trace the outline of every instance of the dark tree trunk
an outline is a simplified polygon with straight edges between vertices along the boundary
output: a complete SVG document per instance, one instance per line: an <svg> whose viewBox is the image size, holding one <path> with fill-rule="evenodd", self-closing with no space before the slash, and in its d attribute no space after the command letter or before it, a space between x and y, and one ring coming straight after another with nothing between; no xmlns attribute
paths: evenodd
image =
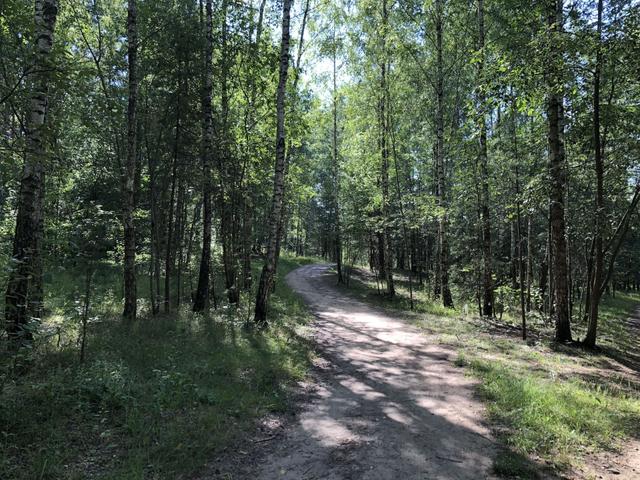
<svg viewBox="0 0 640 480"><path fill-rule="evenodd" d="M171 174L171 186L170 197L168 207L167 232L166 237L165 264L164 304L164 313L170 313L171 309L171 283L175 261L174 260L174 210L177 176L177 171L179 151L180 127L180 99L177 103L178 106L176 119L174 145L173 162ZM180 213L176 213L176 218L179 214Z"/></svg>
<svg viewBox="0 0 640 480"><path fill-rule="evenodd" d="M436 202L443 211L438 220L438 228L437 232L438 244L437 250L438 256L436 270L437 275L435 292L437 296L441 294L444 307L453 307L453 302L449 284L449 254L448 231L448 217L446 211L447 206L445 189L446 185L446 179L444 163L444 70L443 49L444 9L443 0L437 0L435 4L436 8L436 53L437 57L436 64L436 135L435 153L436 173Z"/></svg>
<svg viewBox="0 0 640 480"><path fill-rule="evenodd" d="M36 54L34 64L33 83L29 117L26 130L26 150L18 197L16 223L12 255L12 268L9 274L5 300L5 317L10 349L16 350L32 342L32 331L28 324L34 319L40 319L43 307L42 246L44 218L45 156L46 156L45 139L49 77L53 64L51 56L57 12L57 1L52 0L35 1L35 42Z"/></svg>
<svg viewBox="0 0 640 480"><path fill-rule="evenodd" d="M206 39L205 43L204 88L202 99L203 125L202 171L203 209L203 223L202 248L197 289L193 305L193 312L202 312L207 310L209 306L211 267L212 214L212 173L211 168L212 162L213 140L212 95L213 84L211 66L213 43L212 0L206 0L206 16L205 23Z"/></svg>
<svg viewBox="0 0 640 480"><path fill-rule="evenodd" d="M569 315L568 292L568 277L565 209L564 205L566 193L567 177L564 142L563 107L562 84L560 65L561 61L560 50L557 46L562 27L562 18L563 0L551 0L548 15L551 39L548 78L549 83L548 88L547 115L549 126L549 154L550 202L551 272L551 281L553 285L553 302L556 328L555 339L559 342L567 342L572 340Z"/></svg>
<svg viewBox="0 0 640 480"><path fill-rule="evenodd" d="M525 283L523 257L523 247L524 245L522 235L522 202L520 190L520 180L518 167L516 165L515 172L516 208L516 237L515 246L517 249L517 267L516 269L519 274L519 294L521 314L522 336L523 341L527 339L527 324L526 313L525 288ZM514 159L517 162L519 157L518 146L517 112L515 102L512 106L513 147ZM516 256L512 252L512 257Z"/></svg>
<svg viewBox="0 0 640 480"><path fill-rule="evenodd" d="M509 252L510 264L510 270L511 288L515 290L517 287L518 263L517 250L516 243L517 245L516 233L517 227L515 222L511 221L509 226L510 228L509 235L510 233L510 248Z"/></svg>
<svg viewBox="0 0 640 480"><path fill-rule="evenodd" d="M202 208L202 204L199 200L194 207L193 216L188 236L186 252L185 259L185 264L187 265L189 280L190 295L195 299L195 295L193 291L192 279L191 270L191 259L193 248L194 239L197 225L200 219L201 212Z"/></svg>
<svg viewBox="0 0 640 480"><path fill-rule="evenodd" d="M176 229L174 243L174 266L177 261L177 267L175 273L175 279L176 291L174 303L178 309L181 305L183 294L183 286L182 277L184 262L184 249L185 227L187 220L187 211L185 199L185 184L184 179L179 176L177 181L179 182L177 203L176 208L177 215L176 224Z"/></svg>
<svg viewBox="0 0 640 480"><path fill-rule="evenodd" d="M236 205L237 187L237 174L231 151L231 131L229 121L229 104L230 96L228 79L230 54L228 47L228 0L223 0L221 7L222 24L221 39L221 49L222 55L220 69L221 101L222 133L219 140L221 151L219 158L220 185L219 198L219 209L221 217L220 230L220 235L222 242L222 256L225 281L225 288L229 304L239 304L239 290L237 286L237 261L236 248L234 239L236 231L234 210Z"/></svg>
<svg viewBox="0 0 640 480"><path fill-rule="evenodd" d="M398 251L398 267L403 270L408 267L408 278L410 309L414 310L413 279L413 266L411 262L411 256L409 251L407 225L404 206L404 199L400 185L399 160L396 145L396 137L392 132L391 137L392 150L394 161L396 185L396 190L399 204L400 214L402 222L402 232L403 242L402 247ZM391 115L389 112L389 125L392 125Z"/></svg>
<svg viewBox="0 0 640 480"><path fill-rule="evenodd" d="M296 74L293 83L293 91L297 91L297 86L300 75L300 71L302 55L304 43L304 37L310 6L310 0L306 0L303 15L295 64L295 68ZM287 209L288 203L283 202L282 212L276 244L276 257L273 275L274 280L277 275L277 268L281 250L281 244L283 237L286 241L287 227ZM289 145L285 147L285 153L284 176L286 180L290 158L294 149L294 147L289 140ZM286 181L285 182L282 195L284 199L286 196ZM295 109L297 97L294 97L294 101L291 110ZM274 282L272 289L276 286Z"/></svg>
<svg viewBox="0 0 640 480"><path fill-rule="evenodd" d="M160 235L158 225L158 220L157 175L156 156L151 152L148 139L148 129L145 129L145 147L148 163L149 178L150 188L149 186L150 219L151 223L150 228L150 250L149 279L150 294L151 312L154 316L158 314L160 309L156 292L156 287L160 273L159 261L160 249Z"/></svg>
<svg viewBox="0 0 640 480"><path fill-rule="evenodd" d="M137 136L137 125L136 121L138 80L137 75L137 13L135 0L128 0L127 34L128 38L128 87L129 91L127 123L127 156L123 178L123 191L124 203L123 208L124 244L124 303L123 318L127 321L132 321L136 319L137 309L136 270L135 266L136 258L136 240L134 219L136 192Z"/></svg>
<svg viewBox="0 0 640 480"><path fill-rule="evenodd" d="M253 221L253 200L247 180L245 175L245 181L243 187L244 193L242 201L243 212L242 219L242 287L246 292L251 289L253 282L253 278L251 264ZM256 106L258 90L255 82L254 75L249 75L249 88L250 94L246 116L246 125L245 134L250 154L254 153L252 141L256 124ZM260 45L263 27L264 13L266 4L266 0L261 0L259 8L257 24L255 26L255 39L253 39L253 26L250 32L250 50L249 54L253 65L257 66L259 61L260 53Z"/></svg>
<svg viewBox="0 0 640 480"><path fill-rule="evenodd" d="M605 223L604 210L604 196L603 185L604 167L600 127L600 91L602 56L602 32L603 0L598 0L597 7L597 44L596 63L594 73L593 120L593 138L594 162L596 181L596 196L595 200L596 216L595 253L592 281L589 298L589 319L587 332L584 342L585 346L593 348L596 344L599 308L604 265L603 238L603 231Z"/></svg>
<svg viewBox="0 0 640 480"><path fill-rule="evenodd" d="M528 313L531 309L531 289L533 278L533 269L532 236L532 220L530 215L527 219L527 236L526 261L527 265L526 276L526 282L527 286L526 295L526 310Z"/></svg>
<svg viewBox="0 0 640 480"><path fill-rule="evenodd" d="M485 55L484 51L485 45L484 0L478 0L478 49L480 53L480 59L478 63L478 84L481 90L478 96L479 118L479 150L478 157L480 172L481 198L480 214L481 218L482 260L483 264L482 273L482 312L484 316L492 316L494 312L494 298L492 274L491 228L489 206L489 183L487 141L486 108L486 96L483 92L486 82L484 71Z"/></svg>

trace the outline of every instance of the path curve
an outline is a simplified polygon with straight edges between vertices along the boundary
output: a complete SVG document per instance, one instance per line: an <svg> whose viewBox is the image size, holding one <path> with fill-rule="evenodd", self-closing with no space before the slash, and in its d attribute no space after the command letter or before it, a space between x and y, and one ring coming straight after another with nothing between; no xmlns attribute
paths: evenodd
<svg viewBox="0 0 640 480"><path fill-rule="evenodd" d="M273 443L254 477L263 480L283 479L370 480L480 479L489 478L496 446L487 427L483 423L483 407L473 393L474 382L452 363L456 353L451 349L438 344L422 332L382 311L346 296L334 287L335 275L330 273L330 265L308 265L295 270L286 277L287 283L302 296L317 318L314 327L314 338L320 358L314 370L315 393L303 407L296 421Z"/></svg>

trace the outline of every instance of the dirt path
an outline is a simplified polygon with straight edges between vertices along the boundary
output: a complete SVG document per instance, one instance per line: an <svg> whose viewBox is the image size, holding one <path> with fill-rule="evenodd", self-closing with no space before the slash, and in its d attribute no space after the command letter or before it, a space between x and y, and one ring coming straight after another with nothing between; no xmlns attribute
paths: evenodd
<svg viewBox="0 0 640 480"><path fill-rule="evenodd" d="M335 277L329 273L327 265L308 265L291 272L287 277L288 284L302 295L317 317L314 335L320 357L314 373L315 391L293 424L269 444L266 454L251 477L263 480L281 479L285 480L320 479L332 480L361 479L379 480L474 479L489 478L496 447L488 429L482 422L483 410L480 402L473 395L473 381L451 363L456 353L438 344L418 330L368 305L346 297L332 286Z"/></svg>

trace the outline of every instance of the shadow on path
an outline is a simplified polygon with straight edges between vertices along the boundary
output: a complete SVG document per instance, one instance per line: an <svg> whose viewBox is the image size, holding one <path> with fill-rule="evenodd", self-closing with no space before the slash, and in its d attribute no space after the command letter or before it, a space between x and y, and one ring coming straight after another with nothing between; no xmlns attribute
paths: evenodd
<svg viewBox="0 0 640 480"><path fill-rule="evenodd" d="M454 352L444 346L428 343L429 338L417 329L359 301L346 297L331 285L333 278L327 265L308 265L291 272L287 277L288 284L303 297L316 316L314 339L319 355L315 370L315 390L294 424L270 444L269 450L252 478L293 480L308 479L403 479L473 479L492 478L491 467L498 448L483 420L482 404L473 395L474 381L453 365Z"/></svg>

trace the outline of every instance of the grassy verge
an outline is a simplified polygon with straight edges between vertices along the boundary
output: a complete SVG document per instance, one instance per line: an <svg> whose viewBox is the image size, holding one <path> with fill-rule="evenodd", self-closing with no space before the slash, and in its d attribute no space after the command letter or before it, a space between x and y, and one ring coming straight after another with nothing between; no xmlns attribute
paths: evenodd
<svg viewBox="0 0 640 480"><path fill-rule="evenodd" d="M426 288L420 286L416 278L412 279L411 289L406 275L394 275L395 281L396 297L391 299L384 295L380 289L385 288L376 281L375 276L369 273L365 267L359 267L354 269L348 286L338 286L346 291L345 292L354 297L396 312L411 312L411 295L413 299L413 312L441 317L455 318L461 311L443 307L440 303L433 301L431 294Z"/></svg>
<svg viewBox="0 0 640 480"><path fill-rule="evenodd" d="M79 365L77 347L73 342L64 342L57 348L55 336L50 338L47 346L34 353L33 364L26 375L16 378L5 371L0 378L0 469L3 479L104 479L183 478L196 472L250 428L257 418L269 412L280 412L288 409L289 385L304 376L310 361L310 351L299 334L310 318L303 305L283 281L279 281L272 302L272 328L267 332L246 333L241 327L250 309L237 311L223 307L207 318L184 311L176 315L142 319L131 326L125 326L116 318L100 318L91 324L86 363ZM279 268L280 279L301 262L283 258Z"/></svg>
<svg viewBox="0 0 640 480"><path fill-rule="evenodd" d="M526 343L521 340L516 319L506 314L501 324L485 322L465 312L464 308L457 310L448 310L443 317L424 292L416 292L417 304L413 315L408 313L408 295L406 282L398 282L397 289L400 299L392 300L378 297L375 282L359 276L354 278L349 289L355 297L371 300L385 307L405 313L412 322L438 337L440 341L454 346L459 351L458 364L480 380L478 391L486 404L491 423L505 448L497 457L494 466L495 472L506 477L537 478L541 464L563 472L580 465L584 458L595 452L619 448L628 439L640 435L640 383L634 370L619 363L615 359L630 358L640 353L639 332L625 320L640 304L640 295L623 294L604 299L601 311L601 351L594 353L575 348L554 346L550 339L551 328L539 316L531 315L529 321L536 338ZM579 339L585 326L578 323L574 328Z"/></svg>

